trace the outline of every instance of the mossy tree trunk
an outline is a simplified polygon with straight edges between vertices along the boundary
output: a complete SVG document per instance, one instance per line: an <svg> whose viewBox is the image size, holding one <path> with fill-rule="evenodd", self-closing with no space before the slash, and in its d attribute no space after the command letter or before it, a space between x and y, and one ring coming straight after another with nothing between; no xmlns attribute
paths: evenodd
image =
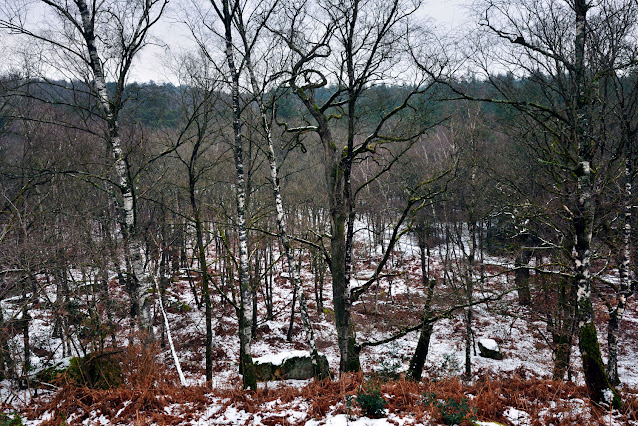
<svg viewBox="0 0 638 426"><path fill-rule="evenodd" d="M574 264L576 273L575 277L579 346L585 379L592 399L598 403L610 403L613 396L613 406L620 406L620 396L608 381L597 338L591 294L591 277L590 268L593 225L592 186L592 162L594 154L594 147L588 110L591 95L585 84L585 53L587 29L587 13L591 6L587 0L574 0L575 20L575 63L573 74L576 89L575 132L578 159L574 173L577 180L576 199L576 208L572 219L575 237L575 251Z"/></svg>
<svg viewBox="0 0 638 426"><path fill-rule="evenodd" d="M414 353L410 361L407 375L416 381L420 381L422 376L423 369L429 350L429 345L433 328L433 322L426 322L432 315L432 311L431 307L434 291L436 284L436 280L429 277L427 265L426 251L427 249L424 232L417 228L417 234L421 264L422 280L424 286L427 290L423 316L424 324L420 331L418 343Z"/></svg>

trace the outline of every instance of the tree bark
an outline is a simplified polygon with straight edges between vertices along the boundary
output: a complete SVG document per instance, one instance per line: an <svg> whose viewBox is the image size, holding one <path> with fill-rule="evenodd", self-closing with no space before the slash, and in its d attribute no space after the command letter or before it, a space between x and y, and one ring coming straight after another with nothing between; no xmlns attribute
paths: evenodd
<svg viewBox="0 0 638 426"><path fill-rule="evenodd" d="M526 306L531 303L531 293L529 285L530 278L529 263L531 256L531 252L522 248L521 249L515 260L515 284L518 294L519 304Z"/></svg>
<svg viewBox="0 0 638 426"><path fill-rule="evenodd" d="M243 387L256 390L257 386L254 366L251 353L251 335L253 316L251 304L252 298L251 287L249 277L249 261L247 228L246 181L244 167L244 157L240 101L239 97L240 77L235 61L233 50L232 25L238 6L233 3L232 10L228 0L222 0L221 10L213 0L213 5L224 26L225 48L225 54L231 77L231 90L234 144L233 148L236 174L236 184L235 188L236 196L237 222L239 253L238 271L239 275L240 303L239 312L240 372L243 377Z"/></svg>
<svg viewBox="0 0 638 426"><path fill-rule="evenodd" d="M113 107L119 102L113 102L107 90L104 69L96 47L96 35L94 31L94 21L85 0L74 0L79 10L82 22L83 34L89 55L91 69L94 79L95 88L97 92L99 104L104 114L104 118L108 126L108 139L115 162L114 167L117 179L117 185L121 193L122 201L119 207L123 217L122 233L127 249L127 256L131 264L131 269L133 276L132 300L137 305L131 310L138 313L139 328L147 334L148 343L152 340L153 332L152 327L150 291L152 287L144 262L143 243L138 232L136 220L136 207L134 189L130 180L123 152L118 121L118 109Z"/></svg>
<svg viewBox="0 0 638 426"><path fill-rule="evenodd" d="M577 310L579 345L585 379L592 400L598 403L611 403L616 408L620 406L620 396L608 381L597 337L591 294L591 281L590 268L593 221L591 161L594 153L587 107L589 102L584 80L585 68L585 54L587 23L587 13L590 6L586 0L574 0L574 10L576 14L575 25L575 80L577 93L576 106L576 135L578 146L578 161L575 171L577 182L576 195L577 199L573 222L576 241L574 262L576 274L575 283L577 290Z"/></svg>
<svg viewBox="0 0 638 426"><path fill-rule="evenodd" d="M429 345L434 324L431 322L426 322L421 329L416 349L410 361L407 375L416 381L420 381L422 376L423 369L429 350ZM419 248L421 264L422 280L424 285L427 289L426 301L424 308L424 321L432 316L432 312L431 305L436 284L436 280L429 278L426 256L426 246L424 236L418 234L419 244Z"/></svg>
<svg viewBox="0 0 638 426"><path fill-rule="evenodd" d="M615 308L610 311L610 317L608 325L608 336L607 340L609 357L608 356L607 374L610 384L616 386L621 383L618 373L618 344L620 328L620 323L627 305L627 300L631 292L631 283L630 272L631 258L632 208L632 179L631 156L628 154L625 158L625 166L624 170L625 180L625 185L623 199L624 216L622 238L622 253L619 271L620 279L620 290Z"/></svg>
<svg viewBox="0 0 638 426"><path fill-rule="evenodd" d="M554 380L565 380L565 375L570 371L571 359L571 352L574 315L574 307L573 293L569 290L573 287L567 280L559 276L559 283L556 288L557 300L554 316L549 323L549 327L552 337L554 359L553 376Z"/></svg>

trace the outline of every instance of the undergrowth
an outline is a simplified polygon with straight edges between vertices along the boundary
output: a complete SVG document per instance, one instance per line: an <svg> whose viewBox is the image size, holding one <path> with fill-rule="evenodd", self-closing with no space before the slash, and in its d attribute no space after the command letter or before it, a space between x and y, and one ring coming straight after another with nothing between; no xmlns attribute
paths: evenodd
<svg viewBox="0 0 638 426"><path fill-rule="evenodd" d="M41 418L46 413L50 413L50 419L41 423L42 426L49 426L82 424L93 413L105 416L115 423L136 424L146 424L150 421L155 421L161 424L179 424L188 418L166 414L163 408L170 404L183 404L188 403L190 407L202 409L207 401L204 397L204 391L199 387L180 388L177 376L163 365L156 362L157 349L153 347L145 349L139 346L132 346L121 352L118 359L122 367L123 381L122 386L109 389L92 389L85 386L78 386L75 381L62 378L58 384L60 389L48 399L41 398L38 404L34 404L25 413L30 418Z"/></svg>
<svg viewBox="0 0 638 426"><path fill-rule="evenodd" d="M355 397L350 396L347 401L350 405L355 402L366 416L372 418L379 418L384 416L387 402L382 395L378 384L374 383L366 383L359 391Z"/></svg>
<svg viewBox="0 0 638 426"><path fill-rule="evenodd" d="M0 426L19 426L23 425L23 423L21 418L19 414L10 414L0 413Z"/></svg>
<svg viewBox="0 0 638 426"><path fill-rule="evenodd" d="M586 403L584 409L580 400L588 401L586 389L572 383L522 377L516 374L496 379L485 375L469 386L455 378L417 383L404 378L371 384L363 374L345 374L337 381L324 380L310 383L303 388L285 387L274 389L264 388L248 392L239 386L229 389L212 389L205 387L180 387L177 379L167 367L155 362L155 350L144 351L137 346L122 352L121 357L124 385L114 389L103 390L80 387L72 383L61 383L58 391L48 398L40 397L29 409L20 413L28 418L40 418L47 412L53 416L41 425L76 425L101 415L119 424L147 424L176 425L199 419L206 408L218 407L212 418L223 415L228 407L260 415L263 424L279 424L283 411L294 410L308 413L306 418L298 422L303 425L308 418L321 419L329 414L366 415L370 417L385 415L386 411L400 417L407 416L426 423L431 420L448 424L470 424L470 420L492 421L509 424L503 413L511 407L527 412L534 426L548 424L583 425L609 424L609 414ZM635 393L627 392L624 396L625 404L614 420L620 423L638 419L638 401ZM355 401L358 408L354 411L347 401ZM164 409L171 404L170 412Z"/></svg>

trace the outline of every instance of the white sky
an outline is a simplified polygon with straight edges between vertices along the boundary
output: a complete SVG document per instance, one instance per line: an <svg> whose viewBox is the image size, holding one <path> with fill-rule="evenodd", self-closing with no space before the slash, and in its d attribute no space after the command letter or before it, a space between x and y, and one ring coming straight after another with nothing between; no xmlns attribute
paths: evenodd
<svg viewBox="0 0 638 426"><path fill-rule="evenodd" d="M466 21L465 0L429 0L424 3L419 14L419 18L431 18L440 32L454 31ZM165 82L174 81L169 68L166 64L168 61L165 47L155 46L146 46L130 75L130 81L147 82L152 80L156 82ZM171 23L169 19L165 19L155 27L153 35L164 42L173 54L194 47L193 43L187 30L182 24Z"/></svg>
<svg viewBox="0 0 638 426"><path fill-rule="evenodd" d="M190 50L195 47L185 26L175 22L169 17L178 15L174 9L184 7L188 2L183 0L173 0L169 5L169 11L153 29L153 35L156 41L161 41L161 43L148 45L138 57L131 71L129 82L147 82L152 80L159 83L163 82L176 81L168 65L170 55L174 55L184 50ZM421 19L430 17L440 33L457 31L466 19L464 0L426 0L418 16ZM0 72L12 66L15 66L16 60L12 60L10 50L16 43L17 39L2 32L0 36L0 54L5 59L0 66ZM6 8L13 0L0 1L0 8ZM38 11L40 16L46 16L46 11L43 9ZM33 20L35 14L30 16Z"/></svg>

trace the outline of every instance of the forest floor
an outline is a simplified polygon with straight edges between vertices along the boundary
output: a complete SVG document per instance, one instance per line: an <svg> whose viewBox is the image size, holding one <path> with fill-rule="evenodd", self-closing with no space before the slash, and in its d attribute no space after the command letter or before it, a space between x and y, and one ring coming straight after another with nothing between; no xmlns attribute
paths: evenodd
<svg viewBox="0 0 638 426"><path fill-rule="evenodd" d="M145 424L224 425L430 425L461 423L519 425L638 425L638 313L633 299L621 326L619 369L624 406L618 411L592 405L586 395L577 346L572 347L572 382L551 381L553 364L547 322L541 314L543 301L536 295L529 306L520 306L515 292L506 292L514 283L508 259L486 256L482 261L485 283L474 291L474 299L501 294L501 299L473 306L473 348L471 354L472 377L463 377L465 354L465 323L462 309L435 323L422 383L415 383L402 377L416 346L417 331L388 344L365 348L361 352L362 374L350 374L324 381L289 381L260 383L257 392L243 392L237 366L239 348L235 310L229 305L214 297L213 382L205 384L204 357L205 322L202 309L198 309L186 273L175 278L166 295L171 330L188 386L180 387L158 310L156 314L156 344L151 351L142 352L138 345L127 345L130 338L124 290L112 279L110 291L118 309L113 310L118 326L115 352L122 365L125 386L108 390L88 389L61 381L38 389L17 390L15 384L4 380L0 385L0 409L8 414L16 412L26 425L80 424L85 425ZM421 316L424 297L418 249L409 241L398 246L391 261L395 277L382 279L356 304L353 316L358 342L379 340L417 322ZM254 357L307 348L298 313L291 343L286 338L293 292L279 263L274 269L273 318L268 320L260 292L257 335L252 348ZM337 375L339 360L329 281L325 283L323 311L317 309L312 275L306 258L301 270L319 350L327 357L333 373ZM56 336L50 310L32 309L32 363L37 369L63 359L61 340ZM356 247L355 280L369 277L379 258L376 250L362 243ZM449 276L446 285L437 285L434 306L440 311L459 303L461 290ZM479 356L475 343L483 337L496 340L505 358L498 361ZM430 275L443 282L441 263L445 257L444 247L435 247L430 254ZM599 339L605 355L606 322L604 305L597 301ZM381 405L376 419L367 417L364 398ZM5 314L11 312L11 300L4 300ZM20 335L9 342L20 350ZM0 419L0 425L10 424L11 415Z"/></svg>

